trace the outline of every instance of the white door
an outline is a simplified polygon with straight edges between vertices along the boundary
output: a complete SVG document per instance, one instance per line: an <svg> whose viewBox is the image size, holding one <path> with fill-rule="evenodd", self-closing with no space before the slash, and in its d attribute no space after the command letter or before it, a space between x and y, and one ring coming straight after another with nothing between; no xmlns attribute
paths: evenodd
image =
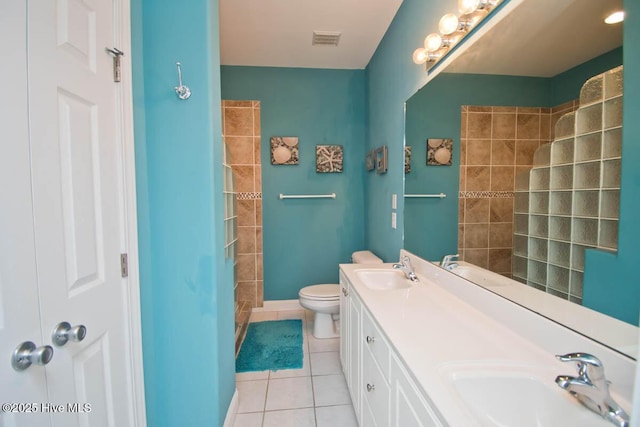
<svg viewBox="0 0 640 427"><path fill-rule="evenodd" d="M44 345L39 316L32 213L30 167L27 114L26 33L26 3L18 1L1 1L0 6L0 39L11 41L3 53L3 59L6 65L0 73L4 82L11 82L3 87L0 103L0 127L2 131L0 157L0 404L15 404L0 410L0 426L34 426L48 423L48 415L40 413L18 412L26 410L25 406L19 407L18 403L46 402L45 372L43 367L35 366L23 372L17 372L11 366L10 357L15 348L24 341L30 341L39 346Z"/></svg>
<svg viewBox="0 0 640 427"><path fill-rule="evenodd" d="M1 364L0 402L36 402L62 406L62 413L15 416L11 413L0 416L0 426L25 425L81 426L128 426L143 418L134 416L134 374L130 336L128 280L120 275L120 253L125 252L127 242L123 176L121 87L113 81L113 59L104 49L118 47L116 20L122 6L118 0L32 0L28 2L2 2L0 34L14 46L2 75L9 89L3 92L2 109L3 138L0 176L2 193L0 261L0 350L5 351L7 363ZM82 341L55 347L53 359L46 368L33 366L22 372L14 372L8 363L10 353L20 342L28 340L40 345L52 344L51 331L61 321L87 326L87 337Z"/></svg>
<svg viewBox="0 0 640 427"><path fill-rule="evenodd" d="M42 327L45 338L62 321L87 326L87 336L82 342L70 342L58 348L47 372L47 381L50 400L57 404L78 404L78 410L90 409L90 412L66 413L51 417L53 426L125 426L134 424L131 355L127 317L127 280L121 277L120 256L126 245L124 193L122 176L121 121L118 98L119 84L114 82L112 56L104 49L117 47L115 17L117 0L32 0L28 7L29 121L30 119L35 241Z"/></svg>

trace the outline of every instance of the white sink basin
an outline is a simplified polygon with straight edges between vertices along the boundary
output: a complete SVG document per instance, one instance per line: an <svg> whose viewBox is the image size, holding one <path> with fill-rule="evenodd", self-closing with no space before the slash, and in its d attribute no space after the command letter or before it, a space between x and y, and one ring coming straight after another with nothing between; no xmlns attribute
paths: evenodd
<svg viewBox="0 0 640 427"><path fill-rule="evenodd" d="M527 427L556 426L561 427L610 426L609 422L580 404L565 391L559 388L554 381L555 377L541 378L535 373L519 372L511 370L506 372L494 371L467 371L450 375L454 388L463 403L483 426L498 427L510 426Z"/></svg>
<svg viewBox="0 0 640 427"><path fill-rule="evenodd" d="M409 288L412 286L411 282L407 279L402 271L389 269L387 270L377 269L379 270L358 270L355 272L358 277L366 287L372 290L392 290Z"/></svg>

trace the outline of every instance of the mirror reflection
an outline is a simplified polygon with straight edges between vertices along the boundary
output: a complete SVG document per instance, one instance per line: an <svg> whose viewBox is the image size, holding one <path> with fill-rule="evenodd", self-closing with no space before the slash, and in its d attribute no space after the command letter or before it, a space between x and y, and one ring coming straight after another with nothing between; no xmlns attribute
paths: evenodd
<svg viewBox="0 0 640 427"><path fill-rule="evenodd" d="M488 32L441 73L407 101L406 105L405 248L428 259L437 260L448 254L460 254L460 266L472 264L523 283L532 288L587 307L591 306L588 293L583 290L585 248L616 251L622 117L622 27L603 24L604 15L622 6L621 1L602 2L597 0L525 2ZM451 166L427 160L436 154L428 139L453 139ZM488 278L465 267L456 272L477 283ZM626 322L637 324L637 319L613 308L606 313ZM573 319L569 326L578 330L579 319ZM422 197L442 193L447 197Z"/></svg>

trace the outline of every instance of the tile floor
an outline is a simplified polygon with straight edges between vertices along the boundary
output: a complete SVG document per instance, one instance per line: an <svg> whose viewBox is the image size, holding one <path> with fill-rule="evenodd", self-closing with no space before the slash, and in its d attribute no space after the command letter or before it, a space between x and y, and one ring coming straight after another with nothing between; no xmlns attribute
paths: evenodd
<svg viewBox="0 0 640 427"><path fill-rule="evenodd" d="M339 338L331 339L315 339L312 334L313 313L305 310L297 311L268 311L252 313L250 321L278 320L283 319L303 319L303 336L304 358L302 369L253 372L236 374L236 385L239 395L239 407L234 426L235 427L358 427L339 359Z"/></svg>

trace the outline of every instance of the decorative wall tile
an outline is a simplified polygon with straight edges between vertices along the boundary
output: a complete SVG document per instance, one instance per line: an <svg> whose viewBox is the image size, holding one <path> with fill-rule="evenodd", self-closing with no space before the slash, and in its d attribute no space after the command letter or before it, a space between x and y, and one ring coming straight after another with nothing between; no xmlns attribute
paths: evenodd
<svg viewBox="0 0 640 427"><path fill-rule="evenodd" d="M411 146L405 146L404 149L404 168L405 174L410 173L411 171Z"/></svg>
<svg viewBox="0 0 640 427"><path fill-rule="evenodd" d="M427 156L426 165L439 165L450 166L452 163L452 154L453 140L449 138L443 139L427 139Z"/></svg>
<svg viewBox="0 0 640 427"><path fill-rule="evenodd" d="M340 145L316 145L316 172L321 173L339 173L343 172L343 147Z"/></svg>
<svg viewBox="0 0 640 427"><path fill-rule="evenodd" d="M275 165L295 165L299 164L299 154L298 137L271 137L270 141L271 147L271 163Z"/></svg>

